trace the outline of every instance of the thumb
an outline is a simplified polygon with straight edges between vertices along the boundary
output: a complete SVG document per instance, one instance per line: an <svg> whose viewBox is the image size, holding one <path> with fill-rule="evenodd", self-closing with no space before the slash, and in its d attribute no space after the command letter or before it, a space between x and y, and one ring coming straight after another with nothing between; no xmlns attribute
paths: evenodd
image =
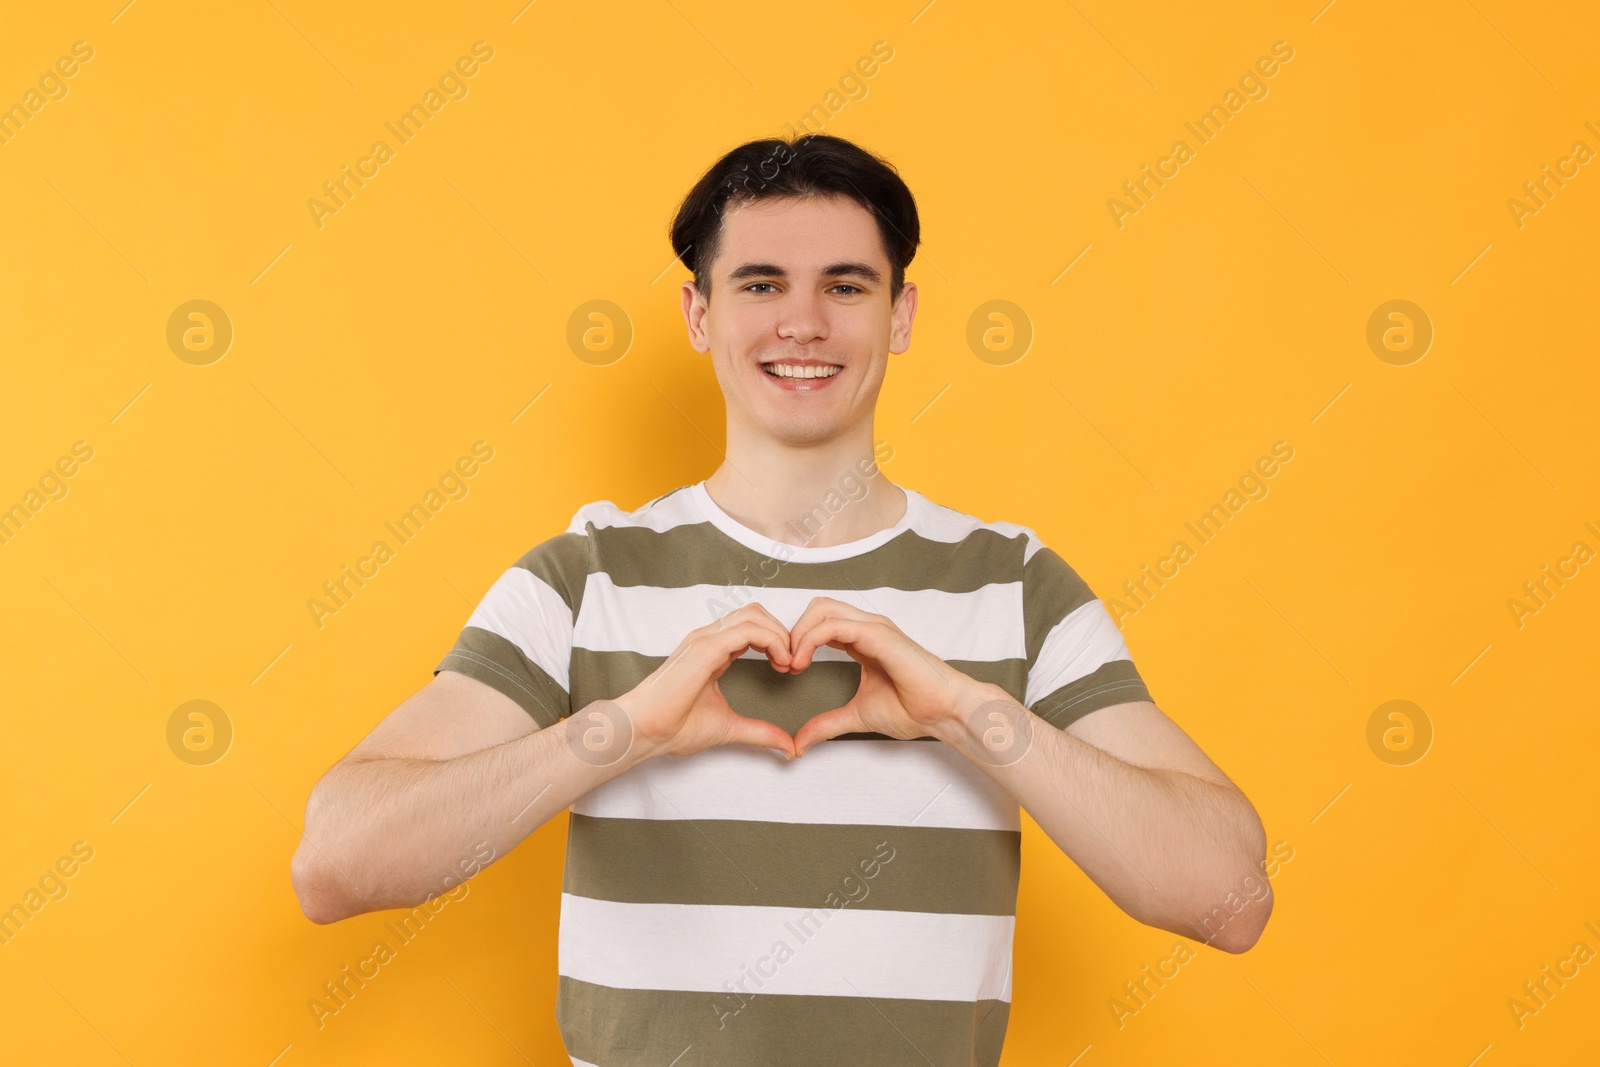
<svg viewBox="0 0 1600 1067"><path fill-rule="evenodd" d="M795 755L794 740L786 731L769 722L753 719L734 713L729 721L726 743L742 743L776 749L787 759L793 759Z"/></svg>
<svg viewBox="0 0 1600 1067"><path fill-rule="evenodd" d="M820 713L803 724L795 737L795 756L800 756L818 742L830 739L844 733L865 731L856 702L852 700L844 706Z"/></svg>

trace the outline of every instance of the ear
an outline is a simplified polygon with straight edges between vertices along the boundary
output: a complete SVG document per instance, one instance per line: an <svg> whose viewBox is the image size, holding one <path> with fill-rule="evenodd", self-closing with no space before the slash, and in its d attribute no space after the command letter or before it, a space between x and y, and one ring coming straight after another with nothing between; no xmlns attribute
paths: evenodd
<svg viewBox="0 0 1600 1067"><path fill-rule="evenodd" d="M909 349L912 324L916 313L918 295L916 285L907 281L903 286L900 294L891 311L891 327L889 351L895 354L901 353Z"/></svg>
<svg viewBox="0 0 1600 1067"><path fill-rule="evenodd" d="M708 312L708 302L691 280L683 283L681 293L682 309L688 330L690 345L698 352L703 354L709 352L709 338L705 320Z"/></svg>

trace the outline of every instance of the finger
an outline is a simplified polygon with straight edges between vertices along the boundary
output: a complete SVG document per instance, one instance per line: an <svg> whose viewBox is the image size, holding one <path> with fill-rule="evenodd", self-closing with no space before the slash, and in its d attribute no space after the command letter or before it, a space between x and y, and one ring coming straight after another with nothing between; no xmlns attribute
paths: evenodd
<svg viewBox="0 0 1600 1067"><path fill-rule="evenodd" d="M853 700L845 706L818 714L803 724L793 739L796 759L814 744L846 733L867 731Z"/></svg>
<svg viewBox="0 0 1600 1067"><path fill-rule="evenodd" d="M771 621L772 623L787 634L788 630L766 606L757 601L751 601L737 610L741 612L749 612Z"/></svg>
<svg viewBox="0 0 1600 1067"><path fill-rule="evenodd" d="M790 629L792 633L826 614L831 607L843 603L831 597L817 596L811 599L795 623Z"/></svg>
<svg viewBox="0 0 1600 1067"><path fill-rule="evenodd" d="M764 652L779 669L787 670L792 663L787 634L773 621L756 617L749 617L742 621L734 622L697 639L696 644L705 650L716 672L709 677L719 677L747 648L756 648Z"/></svg>
<svg viewBox="0 0 1600 1067"><path fill-rule="evenodd" d="M792 642L790 631L786 626L763 605L758 602L752 602L739 610L752 612L752 616L763 620L780 634L784 643L784 648L787 653ZM769 655L769 660L774 670L783 673L787 667ZM787 659L793 659L791 654Z"/></svg>
<svg viewBox="0 0 1600 1067"><path fill-rule="evenodd" d="M796 638L793 650L793 669L802 670L809 666L816 649L824 645L840 647L859 660L858 651L872 659L881 659L885 651L886 629L875 619L882 618L858 612L861 618L832 615L818 620Z"/></svg>
<svg viewBox="0 0 1600 1067"><path fill-rule="evenodd" d="M750 602L741 607L725 613L715 619L711 622L690 632L690 636L697 636L713 634L746 621L755 621L784 634L789 632L770 612L758 603Z"/></svg>
<svg viewBox="0 0 1600 1067"><path fill-rule="evenodd" d="M770 629L782 638L786 652L791 642L790 631L763 604L753 601L719 619L719 625L727 625L737 621L749 620L758 622ZM775 660L774 665L775 669L782 669ZM789 657L783 657L786 664Z"/></svg>
<svg viewBox="0 0 1600 1067"><path fill-rule="evenodd" d="M737 628L747 624L758 625L774 636L776 643L763 643L756 646L764 649L777 670L785 670L792 657L788 650L788 631L765 609L756 604L748 604L743 607L727 613L713 622L690 631L674 655L687 651L703 640L712 639L720 652L724 640L732 633L743 633Z"/></svg>
<svg viewBox="0 0 1600 1067"><path fill-rule="evenodd" d="M730 721L726 743L740 743L776 749L790 759L796 755L793 738L785 731L771 722L753 719L734 713Z"/></svg>
<svg viewBox="0 0 1600 1067"><path fill-rule="evenodd" d="M675 682L691 686L697 690L709 680L719 678L731 665L733 659L749 647L758 647L787 664L790 657L785 637L753 619L730 623L725 618L715 623L692 630L668 658L649 676L652 683L661 682L671 676Z"/></svg>
<svg viewBox="0 0 1600 1067"><path fill-rule="evenodd" d="M819 596L813 598L793 625L789 629L791 636L791 649L795 648L802 633L809 629L822 619L836 615L862 614L860 610L849 604L834 598Z"/></svg>

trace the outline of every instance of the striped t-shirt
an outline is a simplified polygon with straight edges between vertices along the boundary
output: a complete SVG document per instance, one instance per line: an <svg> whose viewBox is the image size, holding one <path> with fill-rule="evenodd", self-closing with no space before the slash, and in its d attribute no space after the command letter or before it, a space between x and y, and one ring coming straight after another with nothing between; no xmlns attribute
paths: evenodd
<svg viewBox="0 0 1600 1067"><path fill-rule="evenodd" d="M1020 866L1019 806L981 770L941 741L852 734L817 744L797 761L741 743L647 760L580 798L571 808L559 928L557 1022L573 1063L600 1067L881 1063L997 1065L1009 1016L1013 928ZM735 521L711 499L703 482L676 489L628 513L608 500L584 505L564 533L537 544L496 580L439 666L477 678L518 702L541 727L636 687L693 630L754 599L789 627L822 594L889 618L926 650L978 681L994 683L1057 728L1104 706L1151 698L1109 613L1077 574L1028 527L978 520L906 488L907 511L895 525L853 542L819 548L776 541ZM848 702L859 682L861 666L840 649L824 646L798 676L774 672L760 651L748 649L718 680L733 709L795 733L809 717ZM809 530L849 504L842 496L794 527Z"/></svg>

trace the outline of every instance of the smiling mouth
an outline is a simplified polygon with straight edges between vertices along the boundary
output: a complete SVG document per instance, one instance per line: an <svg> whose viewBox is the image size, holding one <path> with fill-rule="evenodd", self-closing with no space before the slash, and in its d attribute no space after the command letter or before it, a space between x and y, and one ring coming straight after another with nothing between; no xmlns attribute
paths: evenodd
<svg viewBox="0 0 1600 1067"><path fill-rule="evenodd" d="M840 372L843 368L838 366L817 364L805 365L779 363L761 363L762 370L770 376L792 380L808 380L829 378Z"/></svg>

